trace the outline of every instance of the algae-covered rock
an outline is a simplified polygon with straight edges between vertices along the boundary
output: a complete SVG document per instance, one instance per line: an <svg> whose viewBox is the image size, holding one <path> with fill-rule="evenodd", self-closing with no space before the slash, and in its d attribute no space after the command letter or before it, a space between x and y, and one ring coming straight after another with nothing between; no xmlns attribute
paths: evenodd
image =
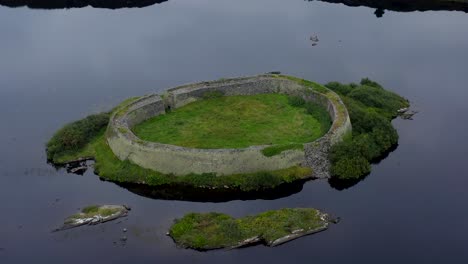
<svg viewBox="0 0 468 264"><path fill-rule="evenodd" d="M127 205L92 205L84 208L79 213L72 215L65 219L63 226L53 231L59 231L76 227L86 225L94 225L114 220L123 217L127 216L130 209Z"/></svg>

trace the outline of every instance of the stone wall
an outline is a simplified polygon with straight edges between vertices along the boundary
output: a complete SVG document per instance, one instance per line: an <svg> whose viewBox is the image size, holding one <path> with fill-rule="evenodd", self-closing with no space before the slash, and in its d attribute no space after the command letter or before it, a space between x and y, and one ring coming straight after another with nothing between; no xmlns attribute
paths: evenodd
<svg viewBox="0 0 468 264"><path fill-rule="evenodd" d="M315 177L328 177L328 165L327 154L330 146L341 139L351 128L348 114L344 105L336 94L329 90L325 93L320 93L293 80L277 75L261 75L252 77L229 79L185 85L171 89L162 95L149 95L132 102L113 115L109 124L107 136L108 143L112 150L119 159L123 160L127 159L140 166L167 174L184 175L191 173L215 173L219 175L226 175L276 170L299 165L312 167ZM174 109L204 98L209 94L214 92L225 96L238 95L249 95L271 93L279 93L300 96L309 101L315 102L325 107L328 111L333 121L332 127L323 137L313 142L304 144L304 150L289 150L268 158L261 153L266 146L253 146L241 149L196 149L145 141L138 138L131 130L133 126L156 115L165 114L165 109Z"/></svg>

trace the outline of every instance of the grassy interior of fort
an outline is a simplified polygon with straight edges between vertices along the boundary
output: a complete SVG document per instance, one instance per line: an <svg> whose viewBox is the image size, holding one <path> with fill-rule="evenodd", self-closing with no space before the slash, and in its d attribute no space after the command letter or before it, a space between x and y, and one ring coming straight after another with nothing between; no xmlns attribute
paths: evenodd
<svg viewBox="0 0 468 264"><path fill-rule="evenodd" d="M276 240L286 236L298 230L307 231L323 227L327 224L320 216L320 212L314 209L298 208L292 209L286 208L282 209L264 212L254 216L249 216L236 219L228 215L219 213L189 213L180 219L176 220L169 233L178 245L185 247L201 250L235 247L247 239L258 237L261 242L271 245Z"/></svg>
<svg viewBox="0 0 468 264"><path fill-rule="evenodd" d="M333 146L330 153L330 159L332 164L331 171L332 176L345 180L358 179L370 173L371 169L370 163L378 159L398 142L398 134L391 124L391 120L398 115L398 110L409 106L409 102L404 98L392 92L386 90L379 84L366 78L361 80L360 84L343 84L336 82L327 83L326 87L338 93L347 107L353 128L352 136L346 138L341 142Z"/></svg>
<svg viewBox="0 0 468 264"><path fill-rule="evenodd" d="M302 99L280 94L261 94L245 96L217 96L194 102L174 110L164 115L159 115L135 126L133 130L138 137L144 140L186 147L210 149L217 148L243 148L254 145L266 145L279 144L284 146L293 144L311 142L325 134L331 126L331 118L324 108L312 103L307 103Z"/></svg>
<svg viewBox="0 0 468 264"><path fill-rule="evenodd" d="M171 174L165 174L149 169L143 168L127 160L121 161L114 154L108 145L105 136L106 127L109 120L110 113L103 113L96 115L92 115L85 118L66 125L55 133L47 144L47 156L50 161L55 164L64 164L85 157L92 157L95 161L94 168L96 173L102 178L108 180L118 182L127 182L144 184L153 186L168 185L185 185L206 188L224 188L228 187L234 189L247 192L251 191L274 188L282 184L305 179L311 176L312 172L310 168L295 166L289 168L273 171L244 174L229 175L221 177L211 173L201 174L190 174L182 176L175 176ZM112 111L120 111L132 100L127 100Z"/></svg>

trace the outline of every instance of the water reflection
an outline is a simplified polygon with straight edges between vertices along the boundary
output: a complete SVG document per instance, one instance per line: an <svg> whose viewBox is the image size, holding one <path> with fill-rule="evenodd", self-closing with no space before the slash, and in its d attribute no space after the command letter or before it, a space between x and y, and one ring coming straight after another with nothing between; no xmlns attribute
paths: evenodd
<svg viewBox="0 0 468 264"><path fill-rule="evenodd" d="M377 17L381 17L385 14L385 10L389 10L399 12L429 11L459 11L468 12L468 0L449 1L447 0L410 0L412 1L404 0L317 0L330 3L341 3L345 5L354 7L359 6L364 6L377 9L374 13Z"/></svg>
<svg viewBox="0 0 468 264"><path fill-rule="evenodd" d="M168 1L169 0L0 0L0 5L11 7L13 8L18 7L23 7L25 6L32 9L62 9L77 8L81 8L89 6L96 8L118 9L121 8L141 8Z"/></svg>
<svg viewBox="0 0 468 264"><path fill-rule="evenodd" d="M181 186L167 185L155 187L140 184L126 183L114 183L124 188L131 192L147 198L167 200L192 201L197 202L212 202L216 203L237 200L255 200L259 199L266 200L273 200L286 197L301 192L305 181L295 182L281 185L273 189L247 192L240 192L236 189L218 189L196 188L188 186Z"/></svg>

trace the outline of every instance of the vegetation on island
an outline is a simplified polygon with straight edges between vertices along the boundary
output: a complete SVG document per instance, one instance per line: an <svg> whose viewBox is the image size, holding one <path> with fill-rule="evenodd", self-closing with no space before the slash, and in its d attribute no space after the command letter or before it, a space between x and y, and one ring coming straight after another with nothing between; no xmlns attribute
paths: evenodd
<svg viewBox="0 0 468 264"><path fill-rule="evenodd" d="M90 138L94 138L99 135L109 122L110 115L109 111L104 113L96 114L66 125L55 133L55 135L51 138L47 144L47 158L50 160L56 160L71 155L85 148L88 143Z"/></svg>
<svg viewBox="0 0 468 264"><path fill-rule="evenodd" d="M109 216L116 213L120 211L120 208L116 207L106 207L95 205L91 205L83 208L80 213L73 215L68 218L69 220L73 219L84 218L89 218L93 217L97 215L104 216Z"/></svg>
<svg viewBox="0 0 468 264"><path fill-rule="evenodd" d="M236 219L228 215L220 213L190 213L179 219L171 226L169 234L177 244L183 247L204 250L223 248L230 248L249 245L257 243L263 243L270 246L274 246L288 241L295 238L315 232L322 231L328 227L328 216L315 209L303 208L287 208L283 209L264 212L254 216L249 216Z"/></svg>
<svg viewBox="0 0 468 264"><path fill-rule="evenodd" d="M255 145L280 145L280 148L266 150L266 156L277 154L279 150L302 148L301 143L311 142L325 134L331 126L331 120L326 110L321 106L308 102L299 97L291 97L281 94L265 94L242 96L216 96L216 94L209 93L204 100L196 101L163 115L159 115L137 125L132 129L137 136L144 140L187 147L208 149L219 148L243 148Z"/></svg>
<svg viewBox="0 0 468 264"><path fill-rule="evenodd" d="M370 163L376 160L398 143L398 134L391 124L392 119L398 115L398 110L409 106L409 102L402 97L392 92L386 90L379 84L366 78L361 80L360 84L343 84L336 82L330 82L325 86L339 94L348 110L352 125L352 136L346 138L341 142L333 146L330 151L331 169L332 176L342 179L357 179L370 173L371 168Z"/></svg>
<svg viewBox="0 0 468 264"><path fill-rule="evenodd" d="M102 223L114 220L123 217L127 216L130 209L128 206L122 205L91 205L84 208L78 213L70 216L65 219L63 226L53 231L58 231L72 228L84 225L93 225Z"/></svg>
<svg viewBox="0 0 468 264"><path fill-rule="evenodd" d="M88 157L94 157L95 155L94 148L96 139L102 136L109 122L111 115L114 111L121 111L131 102L139 98L140 97L133 97L127 99L111 111L90 115L82 119L67 124L56 132L46 144L46 149L47 159L55 164L61 164L81 158Z"/></svg>
<svg viewBox="0 0 468 264"><path fill-rule="evenodd" d="M135 130L140 137L150 140L153 133L158 134L156 140L166 139L168 143L209 148L216 147L243 147L253 144L276 144L262 150L265 156L273 156L290 149L303 149L303 142L310 141L324 134L330 126L331 121L325 110L298 97L290 97L283 95L263 95L248 97L222 97L217 94L209 94L201 104L195 102L149 121L139 126ZM247 192L270 189L292 182L309 178L313 169L297 166L276 171L260 172L219 177L212 173L177 176L143 168L127 160L122 161L117 158L107 144L105 133L111 112L118 114L124 111L135 98L131 98L110 112L90 116L67 125L58 131L47 144L47 157L55 164L62 164L82 158L92 157L95 161L94 167L97 174L104 179L119 182L127 182L144 184L152 186L173 185L183 185L214 189L228 188ZM287 78L298 82L319 92L327 93L336 100L342 99L348 110L353 129L351 133L341 142L332 146L329 156L331 163L331 174L336 179L358 179L370 172L370 163L377 160L394 146L398 141L398 135L391 122L401 108L409 107L408 101L395 93L383 89L381 85L368 79L364 79L358 84L343 84L335 82L328 83L326 87L336 92L340 98L319 84L289 76L276 75L280 78ZM233 112L236 108L242 117L236 120ZM304 124L316 128L305 133ZM233 123L241 127L238 131ZM338 103L336 107L345 107ZM345 117L337 116L337 120ZM283 127L283 121L288 127ZM152 127L156 122L158 126ZM230 118L230 122L225 121Z"/></svg>
<svg viewBox="0 0 468 264"><path fill-rule="evenodd" d="M62 164L81 159L84 157L91 157L95 160L94 169L96 173L103 179L118 182L127 182L144 184L152 186L173 185L183 185L203 188L218 189L226 188L235 189L245 192L270 189L299 180L303 180L309 178L313 171L309 168L299 166L273 171L258 172L254 173L230 175L219 177L215 173L195 174L190 174L182 176L177 176L170 174L165 174L149 169L143 168L127 160L122 161L116 157L108 145L105 136L106 126L109 119L108 118L106 124L99 119L91 116L68 124L54 135L47 144L47 155L50 161L55 164ZM77 142L83 138L83 134L88 136L84 138L87 141L83 144L69 146L68 142ZM113 110L119 112L129 104L132 100L128 100ZM99 126L100 130L95 132ZM108 115L107 112L101 115Z"/></svg>

